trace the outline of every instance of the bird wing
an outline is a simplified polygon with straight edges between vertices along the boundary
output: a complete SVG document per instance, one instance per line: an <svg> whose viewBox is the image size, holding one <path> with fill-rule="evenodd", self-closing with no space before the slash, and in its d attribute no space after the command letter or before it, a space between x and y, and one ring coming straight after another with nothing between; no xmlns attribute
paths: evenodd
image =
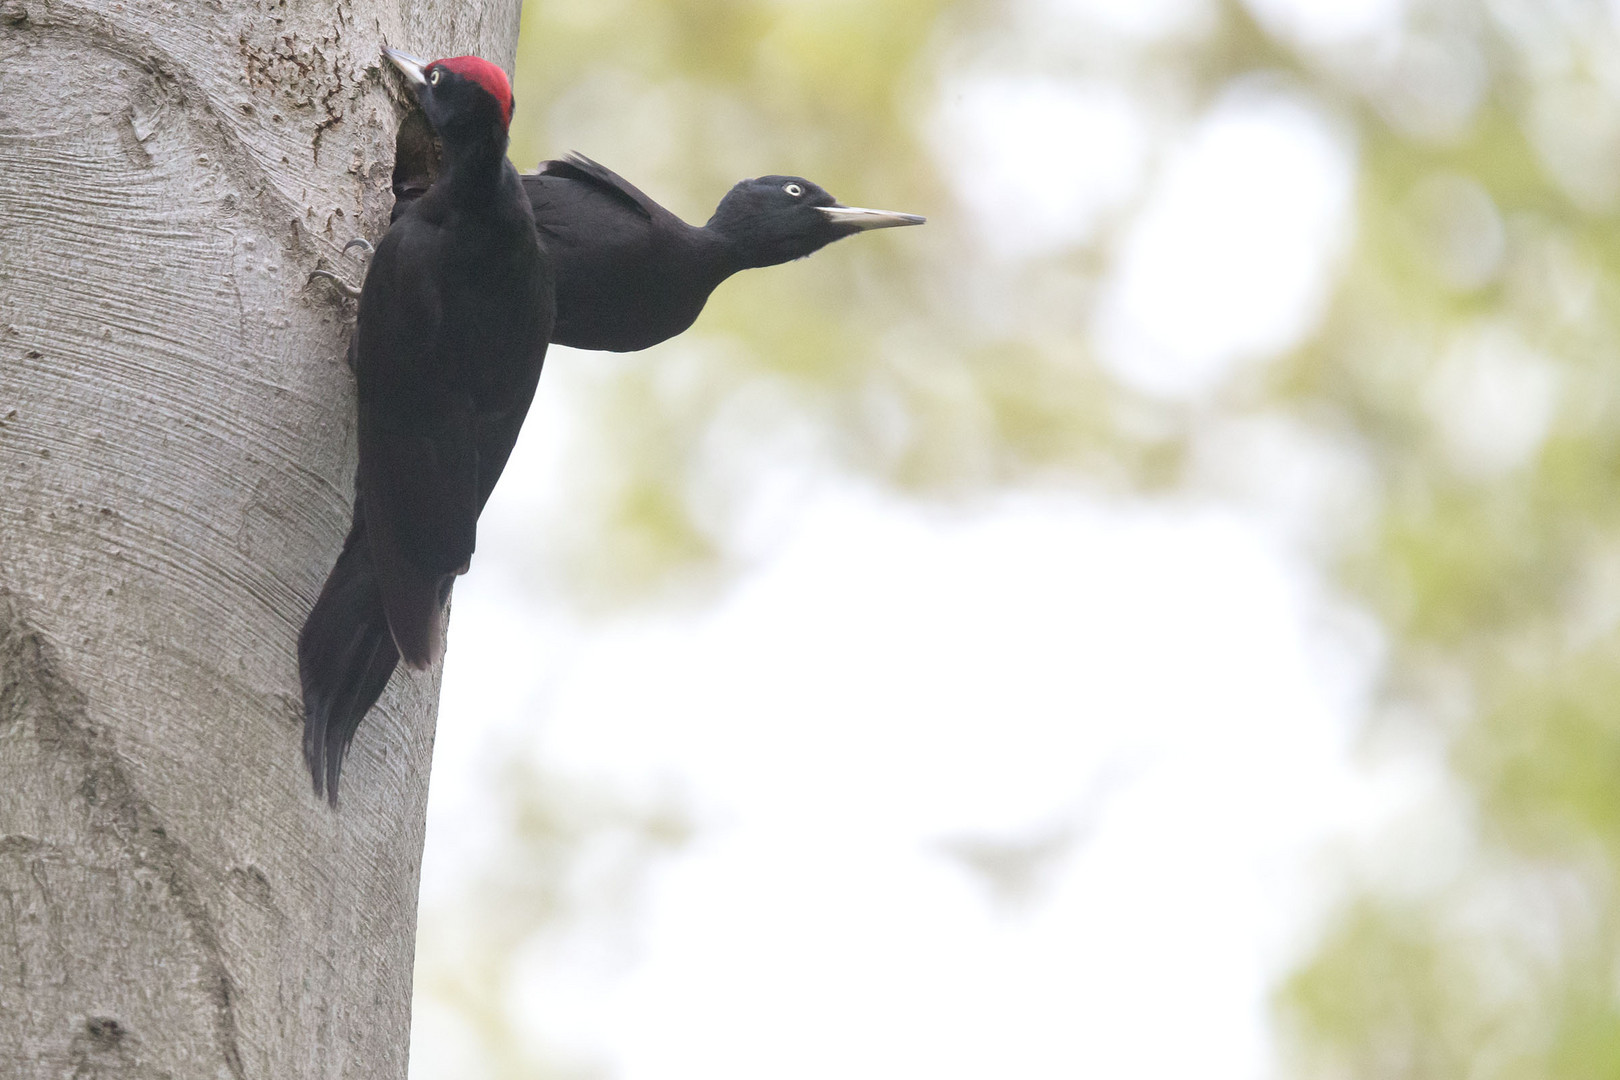
<svg viewBox="0 0 1620 1080"><path fill-rule="evenodd" d="M431 270L441 257L438 226L413 214L401 219L384 238L372 260L359 315L356 363L360 458L356 497L363 510L388 624L402 658L412 667L428 667L442 654L445 605L454 576L465 568L473 550L479 505L478 456L472 396L433 383L437 352L442 348L442 316Z"/></svg>
<svg viewBox="0 0 1620 1080"><path fill-rule="evenodd" d="M539 172L521 177L533 211L539 235L555 266L555 319L552 342L586 349L639 350L679 332L692 322L712 286L691 272L689 258L700 233L612 172L577 155L567 160L544 162Z"/></svg>
<svg viewBox="0 0 1620 1080"><path fill-rule="evenodd" d="M538 170L539 175L557 176L588 184L605 192L642 217L650 221L667 211L644 193L613 171L576 152L569 152L564 159L543 161Z"/></svg>

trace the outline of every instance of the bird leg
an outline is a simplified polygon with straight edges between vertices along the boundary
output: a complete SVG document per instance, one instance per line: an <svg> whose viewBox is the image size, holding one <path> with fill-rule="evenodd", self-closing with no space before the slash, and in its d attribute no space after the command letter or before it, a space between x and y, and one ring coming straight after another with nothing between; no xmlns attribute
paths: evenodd
<svg viewBox="0 0 1620 1080"><path fill-rule="evenodd" d="M356 300L361 294L361 288L349 284L333 272L323 269L318 269L311 272L307 281L323 278L332 282L334 287L345 296ZM374 253L374 246L363 237L356 237L348 242L343 249L343 254L347 254L352 248L359 247L363 249L364 255L368 257Z"/></svg>

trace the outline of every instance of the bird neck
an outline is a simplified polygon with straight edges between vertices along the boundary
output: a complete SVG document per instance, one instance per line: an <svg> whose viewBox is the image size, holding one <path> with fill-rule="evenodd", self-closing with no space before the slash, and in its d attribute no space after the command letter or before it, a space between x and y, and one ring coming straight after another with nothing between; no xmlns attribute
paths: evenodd
<svg viewBox="0 0 1620 1080"><path fill-rule="evenodd" d="M681 245L689 254L682 258L693 284L701 284L711 289L736 272L747 267L739 261L736 246L728 236L708 225L696 226L681 222Z"/></svg>
<svg viewBox="0 0 1620 1080"><path fill-rule="evenodd" d="M725 223L712 218L705 226L693 228L693 232L700 235L699 245L705 252L708 261L719 274L715 283L741 270L772 265L782 260L770 258L760 251L757 244L749 242L746 236L728 228Z"/></svg>
<svg viewBox="0 0 1620 1080"><path fill-rule="evenodd" d="M504 129L473 134L454 132L442 134L443 158L439 182L444 183L449 193L458 200L476 199L502 185L509 136Z"/></svg>

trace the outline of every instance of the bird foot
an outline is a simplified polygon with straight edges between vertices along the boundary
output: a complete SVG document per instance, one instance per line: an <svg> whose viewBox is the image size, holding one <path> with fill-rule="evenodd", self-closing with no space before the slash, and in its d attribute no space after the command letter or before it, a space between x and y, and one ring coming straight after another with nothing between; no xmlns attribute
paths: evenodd
<svg viewBox="0 0 1620 1080"><path fill-rule="evenodd" d="M311 272L307 280L311 282L318 278L328 279L338 291L349 298L358 299L362 292L361 288L351 285L334 273L323 269L318 269Z"/></svg>
<svg viewBox="0 0 1620 1080"><path fill-rule="evenodd" d="M357 300L362 292L361 288L350 284L333 272L323 269L318 269L311 272L307 281L323 278L332 282L334 287L345 296ZM342 250L345 255L352 249L358 247L362 249L366 258L375 253L375 247L363 237L356 237L348 242Z"/></svg>

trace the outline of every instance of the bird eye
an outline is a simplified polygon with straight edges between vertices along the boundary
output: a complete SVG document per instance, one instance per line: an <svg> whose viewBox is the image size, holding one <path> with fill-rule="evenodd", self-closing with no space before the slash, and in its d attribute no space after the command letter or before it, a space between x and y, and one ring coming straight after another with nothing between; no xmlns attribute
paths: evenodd
<svg viewBox="0 0 1620 1080"><path fill-rule="evenodd" d="M794 183L790 183L784 186L783 190L789 195L796 198L803 194L803 188L798 184Z"/></svg>
<svg viewBox="0 0 1620 1080"><path fill-rule="evenodd" d="M442 74L442 69L434 68L428 73L428 80L430 84L437 85L440 81Z"/></svg>

